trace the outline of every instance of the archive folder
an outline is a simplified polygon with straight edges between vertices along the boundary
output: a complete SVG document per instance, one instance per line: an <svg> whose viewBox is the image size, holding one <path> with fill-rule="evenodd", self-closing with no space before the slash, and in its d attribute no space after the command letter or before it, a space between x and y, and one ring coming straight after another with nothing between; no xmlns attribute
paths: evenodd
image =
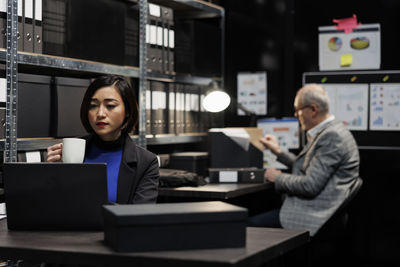
<svg viewBox="0 0 400 267"><path fill-rule="evenodd" d="M167 111L166 107L167 105L166 100L167 100L165 88L163 83L161 82L153 81L151 82L152 104L152 116L153 134L162 134L166 133L166 123Z"/></svg>
<svg viewBox="0 0 400 267"><path fill-rule="evenodd" d="M2 0L4 1L0 1L0 48L6 48L6 40L7 18L7 1L6 1Z"/></svg>
<svg viewBox="0 0 400 267"><path fill-rule="evenodd" d="M176 132L176 127L175 129L176 123L175 125L176 107L176 101L175 97L176 97L175 89L175 85L174 83L170 83L169 85L168 83L168 133L171 134L175 134Z"/></svg>
<svg viewBox="0 0 400 267"><path fill-rule="evenodd" d="M174 71L173 65L174 63L174 51L173 53L174 39L173 41L174 36L173 34L169 34L174 30L174 25L173 10L170 8L165 7L161 7L161 15L163 35L162 54L163 62L162 71L166 73L173 73Z"/></svg>
<svg viewBox="0 0 400 267"><path fill-rule="evenodd" d="M23 51L23 20L24 22L23 5L24 4L23 0L18 0L18 12L17 10L18 16L18 24L17 33L18 47L18 51Z"/></svg>
<svg viewBox="0 0 400 267"><path fill-rule="evenodd" d="M176 126L176 132L177 134L182 133L184 133L185 127L185 100L184 85L182 84L175 84L176 96L175 108L176 112L175 122Z"/></svg>
<svg viewBox="0 0 400 267"><path fill-rule="evenodd" d="M66 0L50 1L44 1L42 6L38 3L42 0L35 0L35 21L34 26L35 38L34 49L36 53L41 53L40 50L44 51L46 54L58 56L65 56L66 27L66 15L67 5ZM42 18L40 16L40 7L42 7Z"/></svg>
<svg viewBox="0 0 400 267"><path fill-rule="evenodd" d="M264 183L264 169L252 168L210 168L209 173L210 183Z"/></svg>
<svg viewBox="0 0 400 267"><path fill-rule="evenodd" d="M146 133L148 134L152 134L152 122L151 124L152 118L151 110L152 104L152 98L150 81L146 81L146 101L145 106L146 106L145 110L146 118ZM141 99L138 100L141 101Z"/></svg>
<svg viewBox="0 0 400 267"><path fill-rule="evenodd" d="M34 2L34 10L33 31L33 52L38 53L43 53L43 35L42 20L42 16L43 4L42 0L33 0ZM65 24L65 6L62 14L60 15L64 15L64 22ZM64 1L58 1L61 2L57 5L61 5L63 4L65 5ZM65 28L62 27L62 29L64 33L65 29ZM64 42L64 39L62 39L62 42Z"/></svg>
<svg viewBox="0 0 400 267"><path fill-rule="evenodd" d="M26 52L33 52L33 4L33 0L24 0L24 14L23 35L23 48L22 50Z"/></svg>
<svg viewBox="0 0 400 267"><path fill-rule="evenodd" d="M200 111L199 102L199 90L197 86L193 85L185 85L185 132L198 132L199 126L199 109Z"/></svg>

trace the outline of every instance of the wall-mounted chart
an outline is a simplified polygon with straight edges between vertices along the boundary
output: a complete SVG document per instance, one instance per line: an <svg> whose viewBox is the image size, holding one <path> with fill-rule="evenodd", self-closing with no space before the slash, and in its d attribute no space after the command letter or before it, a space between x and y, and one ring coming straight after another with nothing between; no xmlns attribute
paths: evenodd
<svg viewBox="0 0 400 267"><path fill-rule="evenodd" d="M391 131L396 130L400 130L400 83L372 83L370 86L370 130L387 130Z"/></svg>
<svg viewBox="0 0 400 267"><path fill-rule="evenodd" d="M350 130L361 130L365 131L368 127L368 84L321 84L325 89L330 99L330 113L334 115L338 120L342 121L345 126Z"/></svg>

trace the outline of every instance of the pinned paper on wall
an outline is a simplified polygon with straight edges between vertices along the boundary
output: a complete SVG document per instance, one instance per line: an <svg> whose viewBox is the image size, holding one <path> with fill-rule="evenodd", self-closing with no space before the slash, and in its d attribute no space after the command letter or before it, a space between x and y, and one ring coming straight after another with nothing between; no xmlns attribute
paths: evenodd
<svg viewBox="0 0 400 267"><path fill-rule="evenodd" d="M238 95L237 99L239 103L249 110L253 112L258 115L267 115L267 72L260 72L248 73L242 72L237 74L237 87ZM238 115L246 115L242 110L238 109Z"/></svg>
<svg viewBox="0 0 400 267"><path fill-rule="evenodd" d="M333 70L368 69L379 69L381 61L381 49L380 45L381 41L380 28L380 24L363 24L361 25L354 20L350 20L343 23L339 23L338 26L322 26L318 28L319 32L319 66L320 70Z"/></svg>
<svg viewBox="0 0 400 267"><path fill-rule="evenodd" d="M353 61L352 54L344 54L342 55L341 56L341 66L351 66L352 64L352 59Z"/></svg>

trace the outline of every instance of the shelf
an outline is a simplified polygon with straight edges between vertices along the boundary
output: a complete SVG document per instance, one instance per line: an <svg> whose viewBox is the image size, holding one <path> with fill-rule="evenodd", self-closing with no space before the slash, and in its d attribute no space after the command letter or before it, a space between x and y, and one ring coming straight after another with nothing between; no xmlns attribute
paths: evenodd
<svg viewBox="0 0 400 267"><path fill-rule="evenodd" d="M26 151L43 150L48 149L46 148L50 146L62 142L62 139L44 138L26 138L22 139L18 139L17 142L17 150L20 151ZM0 142L0 151L4 151L4 140L3 138Z"/></svg>
<svg viewBox="0 0 400 267"><path fill-rule="evenodd" d="M146 136L147 144L150 145L157 145L174 144L195 143L201 142L204 141L207 136L207 133L192 133L194 134L173 135L157 135L154 137L150 137Z"/></svg>
<svg viewBox="0 0 400 267"><path fill-rule="evenodd" d="M132 66L123 66L98 62L71 58L47 55L24 52L18 52L18 63L21 65L35 67L40 67L44 69L47 69L63 71L69 71L79 76L84 72L87 74L109 74L120 75L128 77L137 78L139 77L139 68ZM220 80L220 77L207 77L193 76L186 74L165 74L148 72L147 75L149 80L157 80L167 82L190 83L188 84L208 85L213 80ZM0 49L0 61L6 62L6 49Z"/></svg>
<svg viewBox="0 0 400 267"><path fill-rule="evenodd" d="M208 133L192 133L194 134L170 135L169 134L152 136L153 135L146 136L147 144L150 145L178 144L192 143L196 143L204 141ZM17 151L23 151L46 150L50 146L62 142L62 139L52 138L26 138L22 139L18 139L17 144ZM4 151L4 139L0 139L0 151ZM136 143L138 140L138 136L132 136L132 138Z"/></svg>
<svg viewBox="0 0 400 267"><path fill-rule="evenodd" d="M48 68L58 70L69 71L81 73L84 72L88 73L105 74L112 74L121 75L129 77L138 77L139 71L138 67L122 66L116 65L103 63L92 61L76 59L71 58L47 55L24 52L18 52L18 63L24 65L28 66L41 67L45 69ZM0 49L0 60L5 62L6 58L6 49Z"/></svg>
<svg viewBox="0 0 400 267"><path fill-rule="evenodd" d="M169 7L173 9L174 13L177 17L198 18L213 18L220 17L224 16L224 8L211 3L199 0L172 0L174 1L168 0L150 0L149 2L163 6Z"/></svg>

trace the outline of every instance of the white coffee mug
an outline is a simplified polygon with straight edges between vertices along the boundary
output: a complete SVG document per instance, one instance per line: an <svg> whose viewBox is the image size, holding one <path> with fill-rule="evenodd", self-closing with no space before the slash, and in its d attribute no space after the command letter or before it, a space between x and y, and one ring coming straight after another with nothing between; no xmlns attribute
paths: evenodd
<svg viewBox="0 0 400 267"><path fill-rule="evenodd" d="M77 138L64 138L63 140L62 153L62 161L65 163L83 163L85 152L85 148L86 140Z"/></svg>

